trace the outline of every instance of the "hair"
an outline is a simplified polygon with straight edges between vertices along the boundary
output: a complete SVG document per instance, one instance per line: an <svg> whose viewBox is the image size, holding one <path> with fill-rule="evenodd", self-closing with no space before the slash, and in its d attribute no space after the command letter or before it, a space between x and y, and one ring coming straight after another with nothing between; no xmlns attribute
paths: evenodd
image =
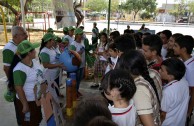
<svg viewBox="0 0 194 126"><path fill-rule="evenodd" d="M137 48L141 49L142 47L142 42L141 38L140 33L135 33L134 36L136 43Z"/></svg>
<svg viewBox="0 0 194 126"><path fill-rule="evenodd" d="M166 68L167 73L171 75L173 75L175 80L180 80L184 77L186 69L184 64L180 59L176 58L170 58L165 60L164 60L161 65L165 66Z"/></svg>
<svg viewBox="0 0 194 126"><path fill-rule="evenodd" d="M158 32L157 31L156 35L160 36L161 32L162 31Z"/></svg>
<svg viewBox="0 0 194 126"><path fill-rule="evenodd" d="M113 41L114 40L120 36L120 35L119 31L114 31L110 33L110 37L111 35L113 37Z"/></svg>
<svg viewBox="0 0 194 126"><path fill-rule="evenodd" d="M152 34L150 32L146 32L142 34L146 36L148 36Z"/></svg>
<svg viewBox="0 0 194 126"><path fill-rule="evenodd" d="M108 106L108 105L107 101L103 98L102 97L98 97L98 98L93 97L91 98L86 98L81 100L76 109L76 111L74 119L74 126L87 126L89 122L93 119L98 116L103 116L110 120L112 120L112 116L107 106Z"/></svg>
<svg viewBox="0 0 194 126"><path fill-rule="evenodd" d="M13 26L11 30L12 35L13 37L17 35L20 30L24 30L24 28L20 26Z"/></svg>
<svg viewBox="0 0 194 126"><path fill-rule="evenodd" d="M194 40L192 36L186 35L181 37L180 37L175 40L175 44L176 42L180 47L181 48L186 48L187 54L191 54L193 50L194 44Z"/></svg>
<svg viewBox="0 0 194 126"><path fill-rule="evenodd" d="M88 125L86 126L118 126L116 123L111 120L106 118L107 117L102 116L98 116L96 117L90 121Z"/></svg>
<svg viewBox="0 0 194 126"><path fill-rule="evenodd" d="M174 34L170 37L174 38L175 42L176 40L176 39L183 36L184 35L180 33L176 33Z"/></svg>
<svg viewBox="0 0 194 126"><path fill-rule="evenodd" d="M18 63L28 55L28 52L27 53L23 54L18 55L20 54L15 54L13 58L13 62L11 64L9 71L9 75L8 79L9 81L8 86L11 90L15 90L14 84L13 71L13 70ZM30 52L31 52L35 49L33 49L29 51Z"/></svg>
<svg viewBox="0 0 194 126"><path fill-rule="evenodd" d="M159 103L160 103L159 97L156 86L153 80L150 76L149 74L147 65L146 60L143 54L140 52L136 50L131 50L130 52L126 53L124 53L121 57L119 61L118 67L121 69L127 70L129 72L133 75L139 76L140 75L146 80L148 81L154 90L155 93Z"/></svg>
<svg viewBox="0 0 194 126"><path fill-rule="evenodd" d="M168 39L172 36L172 32L169 30L163 30L161 33L165 35L167 38Z"/></svg>
<svg viewBox="0 0 194 126"><path fill-rule="evenodd" d="M124 34L126 35L122 35L115 40L116 48L120 51L124 52L124 53L129 51L132 50L136 49L136 46L134 37L132 35Z"/></svg>
<svg viewBox="0 0 194 126"><path fill-rule="evenodd" d="M111 49L116 52L117 51L116 46L116 44L114 43L110 43L108 47L108 49Z"/></svg>
<svg viewBox="0 0 194 126"><path fill-rule="evenodd" d="M101 85L105 92L106 90L107 92L108 87L111 91L114 88L118 88L120 92L120 96L126 100L128 100L129 101L134 95L136 91L136 86L133 79L129 73L130 72L128 72L124 70L119 69L116 69L109 71L103 78L101 82Z"/></svg>
<svg viewBox="0 0 194 126"><path fill-rule="evenodd" d="M157 55L161 56L162 42L161 38L159 36L155 35L150 35L146 37L143 39L143 44L147 46L149 46L150 50L152 51L156 51L157 53Z"/></svg>
<svg viewBox="0 0 194 126"><path fill-rule="evenodd" d="M44 42L44 39L42 38L40 47L38 55L39 56L42 49L46 46L47 42ZM39 58L40 63L41 63L41 59Z"/></svg>

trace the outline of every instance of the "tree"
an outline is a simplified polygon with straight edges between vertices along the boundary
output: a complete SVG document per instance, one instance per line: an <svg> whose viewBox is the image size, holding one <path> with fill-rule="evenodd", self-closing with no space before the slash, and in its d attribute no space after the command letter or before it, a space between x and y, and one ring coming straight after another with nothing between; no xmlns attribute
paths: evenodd
<svg viewBox="0 0 194 126"><path fill-rule="evenodd" d="M15 16L15 22L14 20L13 25L17 25L17 21L19 18L19 14L18 10L20 9L20 1L18 0L1 0L0 3L0 5L5 7L11 11ZM28 3L32 2L32 0L26 0L26 5L25 3L24 8L24 9L26 13L28 9L27 8Z"/></svg>
<svg viewBox="0 0 194 126"><path fill-rule="evenodd" d="M91 10L94 11L100 12L106 10L108 6L107 7L107 3L106 0L88 0L86 3L86 7Z"/></svg>
<svg viewBox="0 0 194 126"><path fill-rule="evenodd" d="M156 0L126 0L126 2L124 3L122 3L121 7L126 11L129 13L133 12L133 16L134 22L137 14L140 10L144 10L150 13L154 12L156 8L157 2L156 4Z"/></svg>

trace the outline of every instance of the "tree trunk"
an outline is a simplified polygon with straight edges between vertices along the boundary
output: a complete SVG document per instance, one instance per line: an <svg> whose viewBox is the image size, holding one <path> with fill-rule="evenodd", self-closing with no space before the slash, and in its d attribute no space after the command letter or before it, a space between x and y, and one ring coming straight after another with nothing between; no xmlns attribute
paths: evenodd
<svg viewBox="0 0 194 126"><path fill-rule="evenodd" d="M138 12L139 11L134 11L134 15L133 19L134 17L134 21L135 23L136 16Z"/></svg>

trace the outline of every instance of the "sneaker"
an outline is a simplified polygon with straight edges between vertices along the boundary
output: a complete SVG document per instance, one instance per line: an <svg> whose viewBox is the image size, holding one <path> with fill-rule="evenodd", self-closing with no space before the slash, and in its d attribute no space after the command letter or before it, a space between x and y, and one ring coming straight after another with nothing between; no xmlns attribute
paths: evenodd
<svg viewBox="0 0 194 126"><path fill-rule="evenodd" d="M89 87L94 88L98 88L99 86L99 84L95 83Z"/></svg>

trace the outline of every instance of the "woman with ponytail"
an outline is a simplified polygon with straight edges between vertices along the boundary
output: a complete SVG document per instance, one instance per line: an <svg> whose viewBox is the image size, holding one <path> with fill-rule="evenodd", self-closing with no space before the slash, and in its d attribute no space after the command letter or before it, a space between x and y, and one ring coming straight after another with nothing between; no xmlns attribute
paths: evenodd
<svg viewBox="0 0 194 126"><path fill-rule="evenodd" d="M48 73L50 78L46 78L56 82L58 85L59 87L59 78L60 68L64 68L64 66L61 62L60 64L58 58L59 58L56 52L53 47L55 42L55 40L54 42L55 36L51 33L47 33L43 36L42 40L39 54L40 61L43 65L44 68L47 68L47 75ZM58 90L56 88L56 92L58 96L60 95Z"/></svg>
<svg viewBox="0 0 194 126"><path fill-rule="evenodd" d="M154 80L150 77L147 66L146 61L144 57L141 52L134 50L131 51L122 55L119 62L119 68L122 69L127 70L132 76L134 80L137 87L137 90L135 94L133 99L134 99L135 106L137 110L138 117L139 117L136 124L138 126L144 125L145 126L157 126L161 125L159 109L160 109L160 100L161 96L157 88L158 87L160 86L156 85L159 83L154 83Z"/></svg>

